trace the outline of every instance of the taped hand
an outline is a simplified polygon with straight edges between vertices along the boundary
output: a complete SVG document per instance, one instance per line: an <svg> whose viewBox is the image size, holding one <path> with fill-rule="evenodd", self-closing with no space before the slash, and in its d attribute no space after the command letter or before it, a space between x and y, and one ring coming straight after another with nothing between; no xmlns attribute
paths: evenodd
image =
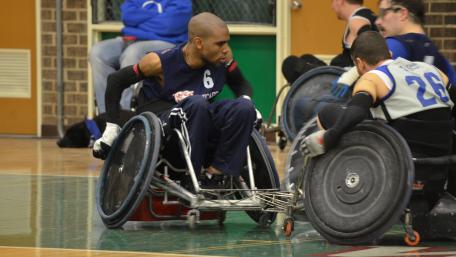
<svg viewBox="0 0 456 257"><path fill-rule="evenodd" d="M313 133L301 140L300 147L301 152L306 156L306 155L312 157L320 155L324 153L325 153L324 143L323 138L325 133L324 129Z"/></svg>
<svg viewBox="0 0 456 257"><path fill-rule="evenodd" d="M344 73L336 80L332 82L332 84L331 93L335 96L340 98L344 97L350 92L350 88L356 81L359 77L359 75L358 71L356 67L352 67L352 68Z"/></svg>
<svg viewBox="0 0 456 257"><path fill-rule="evenodd" d="M107 122L106 125L105 131L103 133L102 137L95 141L93 148L93 156L100 159L105 160L111 148L112 144L117 137L120 132L121 128L116 124Z"/></svg>

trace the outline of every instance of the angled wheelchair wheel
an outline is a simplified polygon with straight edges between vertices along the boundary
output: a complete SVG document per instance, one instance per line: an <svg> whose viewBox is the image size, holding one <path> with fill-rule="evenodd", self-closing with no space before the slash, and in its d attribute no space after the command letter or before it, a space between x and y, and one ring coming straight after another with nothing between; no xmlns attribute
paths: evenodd
<svg viewBox="0 0 456 257"><path fill-rule="evenodd" d="M266 143L257 130L253 130L251 136L249 145L255 181L255 185L257 189L280 189L279 180L277 171L272 156ZM276 213L257 211L246 211L250 218L262 226L267 226L273 223L276 217ZM242 170L241 174L248 186L250 185L247 163Z"/></svg>
<svg viewBox="0 0 456 257"><path fill-rule="evenodd" d="M292 192L298 182L298 178L301 173L304 172L303 166L304 162L304 157L299 149L301 140L312 133L318 131L317 121L317 117L314 117L305 124L303 128L301 128L298 134L293 141L291 145L288 153L285 167L284 172L284 178L281 183L282 190ZM298 199L297 206L300 209L295 210L293 217L297 220L307 220L303 208L304 205L303 198Z"/></svg>
<svg viewBox="0 0 456 257"><path fill-rule="evenodd" d="M305 194L304 203L307 217L316 230L331 243L344 244L375 243L395 223L399 221L400 217L409 201L411 195L414 176L414 168L410 151L406 142L395 130L383 123L372 121L365 121L343 136L337 147L322 156L312 159L306 172L304 184Z"/></svg>
<svg viewBox="0 0 456 257"><path fill-rule="evenodd" d="M301 140L312 133L318 131L317 121L317 117L314 117L307 122L299 131L297 135L291 144L290 149L288 153L284 173L284 180L282 181L281 188L289 192L297 182L299 173L302 171L303 167L304 157L299 149Z"/></svg>
<svg viewBox="0 0 456 257"><path fill-rule="evenodd" d="M140 115L135 116L126 123L118 137L114 143L104 164L97 183L97 189L96 196L97 208L103 222L109 228L117 228L122 226L135 211L142 200L149 187L150 182L154 173L155 167L159 153L161 136L160 122L154 114L146 112Z"/></svg>
<svg viewBox="0 0 456 257"><path fill-rule="evenodd" d="M345 71L343 68L332 66L321 66L313 69L303 74L294 82L286 96L282 108L281 128L291 142L296 136L301 128L311 119L316 116L319 110L327 104L330 103L347 103L350 93L342 99L331 95L331 82L335 80Z"/></svg>

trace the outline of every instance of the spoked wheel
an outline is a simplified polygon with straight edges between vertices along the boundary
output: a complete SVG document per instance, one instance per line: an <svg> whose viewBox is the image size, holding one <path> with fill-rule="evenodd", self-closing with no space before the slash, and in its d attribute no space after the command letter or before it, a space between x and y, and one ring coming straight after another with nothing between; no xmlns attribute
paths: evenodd
<svg viewBox="0 0 456 257"><path fill-rule="evenodd" d="M249 145L252 162L253 173L255 180L255 187L258 189L279 189L279 177L275 165L268 147L258 131L254 130L250 136L250 141ZM260 225L260 226L272 224L276 218L277 214L276 213L259 211L246 211L250 218ZM247 160L241 173L241 174L244 179L247 186L250 186L248 165L247 164Z"/></svg>
<svg viewBox="0 0 456 257"><path fill-rule="evenodd" d="M255 187L258 189L279 189L279 183L277 171L272 157L266 144L258 131L254 130L253 131L250 138L249 148L250 150L255 182ZM269 225L273 223L276 217L276 213L257 211L246 211L250 218L256 222L261 226L266 224ZM241 174L245 181L245 184L250 187L249 176L247 161L241 173Z"/></svg>
<svg viewBox="0 0 456 257"><path fill-rule="evenodd" d="M306 123L304 127L300 130L298 134L291 144L290 149L288 154L284 171L284 178L280 187L286 191L293 192L298 189L303 191L304 193L304 189L301 185L301 188L296 188L300 177L306 175L302 173L306 170L304 170L305 157L302 153L300 149L300 143L302 139L314 132L318 130L317 122L316 116ZM300 195L293 209L293 213L288 214L297 220L307 220L305 213L303 208L304 204L303 200L304 196Z"/></svg>
<svg viewBox="0 0 456 257"><path fill-rule="evenodd" d="M321 66L313 69L303 74L293 83L284 100L282 108L282 113L281 126L282 130L291 142L296 136L299 130L323 108L327 103L346 103L350 98L349 94L342 98L336 97L331 94L331 82L335 80L345 71L343 68L331 66Z"/></svg>
<svg viewBox="0 0 456 257"><path fill-rule="evenodd" d="M217 221L219 226L224 226L224 223L226 219L226 211L218 211L218 217Z"/></svg>
<svg viewBox="0 0 456 257"><path fill-rule="evenodd" d="M154 172L160 146L161 132L159 120L153 113L144 113L130 119L124 126L116 141L115 141L105 162L101 172L97 183L96 202L98 211L104 224L109 228L116 228L121 227L136 210L138 206L142 201Z"/></svg>

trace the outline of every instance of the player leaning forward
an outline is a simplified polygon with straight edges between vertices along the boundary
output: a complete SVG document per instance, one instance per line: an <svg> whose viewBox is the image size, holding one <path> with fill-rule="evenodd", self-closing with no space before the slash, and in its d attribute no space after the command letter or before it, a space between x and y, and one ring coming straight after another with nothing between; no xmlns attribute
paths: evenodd
<svg viewBox="0 0 456 257"><path fill-rule="evenodd" d="M144 85L140 91L138 113L146 111L153 111L163 122L175 126L174 116L170 116L170 110L174 108L181 108L188 119L186 123L188 129L191 147L191 158L195 171L199 171L203 166L208 174L218 174L239 175L246 154L246 150L256 117L255 107L249 99L252 91L250 85L244 78L232 56L228 42L230 37L227 25L218 17L210 13L202 13L193 17L189 23L189 41L174 48L160 52L152 52L147 55L137 64L120 70L112 74L108 79L108 86L106 94L106 105L109 122L103 136L94 146L94 156L105 157L112 143L119 133L120 128L116 125L119 114L119 102L122 91L130 85L142 80ZM230 100L226 100L215 102L211 101L222 89L226 82L237 96L248 96Z"/></svg>
<svg viewBox="0 0 456 257"><path fill-rule="evenodd" d="M454 99L454 88L448 83L448 79L445 74L434 66L421 62L411 62L401 58L393 60L383 37L378 32L364 32L354 42L351 49L351 54L358 71L362 75L355 85L353 91L353 95L346 108L336 105L328 105L318 115L318 120L321 130L305 138L301 144L302 150L312 156L322 154L335 146L343 134L362 120L369 118L384 120L404 137L410 147L414 157L433 157L451 154L453 139L452 135L453 125L451 113ZM448 168L444 167L435 168L422 165L415 165L415 179L424 183L425 196L431 209L444 191L444 185L447 178Z"/></svg>

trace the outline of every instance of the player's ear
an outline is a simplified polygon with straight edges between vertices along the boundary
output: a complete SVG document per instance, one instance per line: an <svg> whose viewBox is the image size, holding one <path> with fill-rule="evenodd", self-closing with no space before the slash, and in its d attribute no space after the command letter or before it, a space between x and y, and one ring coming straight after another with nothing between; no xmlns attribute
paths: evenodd
<svg viewBox="0 0 456 257"><path fill-rule="evenodd" d="M193 42L197 48L197 49L201 50L203 47L203 41L201 37L194 37L193 40Z"/></svg>

